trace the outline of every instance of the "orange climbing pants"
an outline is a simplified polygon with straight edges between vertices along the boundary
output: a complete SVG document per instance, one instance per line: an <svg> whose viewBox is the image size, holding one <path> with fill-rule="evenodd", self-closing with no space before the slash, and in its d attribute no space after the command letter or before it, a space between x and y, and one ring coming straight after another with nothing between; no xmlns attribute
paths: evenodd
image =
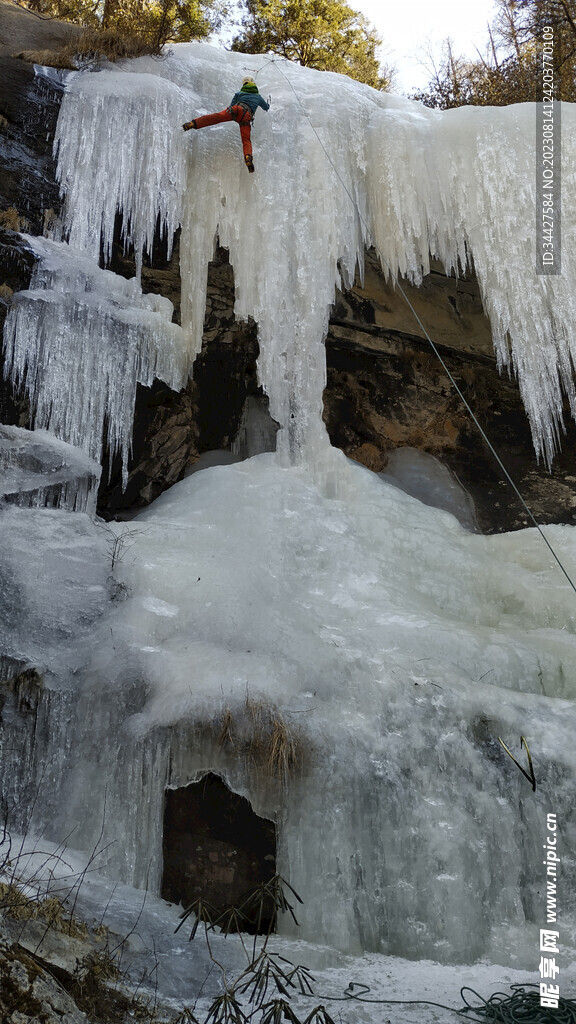
<svg viewBox="0 0 576 1024"><path fill-rule="evenodd" d="M253 119L250 111L240 104L235 105L217 113L194 118L198 128L208 127L222 122L235 121L239 124L244 156L252 155L251 134L251 124Z"/></svg>

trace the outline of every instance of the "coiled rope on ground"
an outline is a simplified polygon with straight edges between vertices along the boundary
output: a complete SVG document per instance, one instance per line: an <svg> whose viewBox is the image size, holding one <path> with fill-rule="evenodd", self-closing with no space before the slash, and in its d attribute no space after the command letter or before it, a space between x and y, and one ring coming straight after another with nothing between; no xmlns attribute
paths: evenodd
<svg viewBox="0 0 576 1024"><path fill-rule="evenodd" d="M404 1006L428 1005L447 1010L477 1024L576 1024L576 999L559 995L557 1008L541 1006L539 984L514 983L510 986L511 994L496 992L486 999L473 989L467 986L461 988L460 993L464 1006L459 1009L434 1001L422 999L378 999L367 997L371 987L363 984L351 982L341 997L322 995L313 997L328 1002L341 1002L352 1001L375 1004ZM479 1001L473 1004L465 993L469 993Z"/></svg>

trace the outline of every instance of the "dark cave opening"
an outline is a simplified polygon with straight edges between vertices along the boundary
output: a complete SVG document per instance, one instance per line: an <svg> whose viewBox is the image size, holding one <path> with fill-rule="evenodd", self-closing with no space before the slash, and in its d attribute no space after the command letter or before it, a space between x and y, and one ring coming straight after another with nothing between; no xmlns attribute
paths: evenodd
<svg viewBox="0 0 576 1024"><path fill-rule="evenodd" d="M276 872L276 831L274 822L257 816L247 799L234 793L216 773L208 772L198 782L176 789L167 789L165 796L163 838L163 871L161 895L165 900L188 907L200 898L211 907L211 920L215 920L226 908L242 906L247 893L273 878ZM261 905L242 909L243 931L267 933L275 929L275 911L269 901L265 899Z"/></svg>

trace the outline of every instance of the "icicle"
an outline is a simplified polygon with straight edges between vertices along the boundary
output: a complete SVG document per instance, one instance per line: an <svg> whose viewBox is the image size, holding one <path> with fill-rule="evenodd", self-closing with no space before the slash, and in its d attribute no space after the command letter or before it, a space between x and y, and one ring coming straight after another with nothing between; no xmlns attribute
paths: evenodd
<svg viewBox="0 0 576 1024"><path fill-rule="evenodd" d="M137 290L123 301L142 312L113 315L103 300L84 318L80 306L57 328L52 302L34 295L27 313L20 299L21 327L11 322L15 377L28 365L27 382L42 422L96 454L104 415L108 416L111 443L121 448L126 467L135 381L148 381L155 372L173 386L181 386L201 346L207 267L217 237L229 251L236 281L236 316L258 322L260 354L258 368L273 419L279 423L278 447L282 461L323 462L328 446L322 415L325 363L323 344L336 287L353 279L366 245L376 243L386 275L393 281L401 274L418 283L429 268L430 253L440 259L448 272L465 265L471 252L493 331L498 362L517 373L538 454L550 463L561 434L563 395L576 412L572 370L576 357L571 327L576 318L576 297L572 291L575 218L570 198L575 193L575 112L567 104L563 125L563 203L564 271L560 277L539 277L536 272L535 232L534 111L529 103L507 108L466 108L441 113L344 79L263 57L251 58L260 87L274 96L270 113L258 112L253 131L256 175L246 174L236 124L183 134L180 125L194 114L222 108L236 90L244 72L245 56L218 51L204 44L184 44L161 62L144 57L117 71L75 76L62 103L58 127L58 171L65 195L64 235L73 247L97 259L101 250L109 258L117 213L122 215L125 241L137 247L137 263L150 251L158 223L170 246L176 229L181 226L182 330L178 333L163 315L154 320L142 311L149 300ZM63 353L78 343L73 317L83 322L99 316L103 325L82 327L102 351L102 361ZM73 370L79 375L74 426L68 425L56 379ZM121 363L124 394L120 400L110 382ZM124 356L113 324L123 322ZM25 341L23 334L38 325L38 341ZM63 368L50 370L57 352ZM50 317L59 340L51 340Z"/></svg>
<svg viewBox="0 0 576 1024"><path fill-rule="evenodd" d="M43 430L31 431L12 426L0 425L0 499L23 508L43 508L58 507L67 510L95 514L98 487L101 473L100 465L69 445L62 443Z"/></svg>
<svg viewBox="0 0 576 1024"><path fill-rule="evenodd" d="M63 440L84 450L95 460L101 460L104 424L111 453L121 452L124 486L126 481L137 382L150 386L157 376L177 390L183 386L187 370L182 356L181 329L171 321L173 305L161 296L142 294L134 283L97 267L91 260L60 243L28 237L27 241L40 257L29 290L17 293L5 325L6 371L16 386L26 385L36 427L47 429Z"/></svg>

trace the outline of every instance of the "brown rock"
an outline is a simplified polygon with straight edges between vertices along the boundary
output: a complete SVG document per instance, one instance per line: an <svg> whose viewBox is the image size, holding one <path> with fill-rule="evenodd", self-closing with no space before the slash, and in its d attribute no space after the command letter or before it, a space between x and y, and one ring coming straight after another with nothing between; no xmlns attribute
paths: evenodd
<svg viewBox="0 0 576 1024"><path fill-rule="evenodd" d="M566 441L550 472L536 462L530 431L516 382L497 371L488 321L484 314L477 282L472 272L458 282L432 270L419 290L403 282L401 291L388 286L373 254L368 255L364 286L356 285L348 294L337 298L326 344L328 381L324 396L324 416L332 442L370 469L384 464L389 452L398 447L413 447L442 459L472 496L481 530L499 532L533 525L530 515L505 477L502 468L474 422L473 413L538 522L576 523L574 494L576 430L567 412ZM410 305L418 312L444 362L445 369L411 312ZM447 371L448 369L470 408L463 403Z"/></svg>
<svg viewBox="0 0 576 1024"><path fill-rule="evenodd" d="M79 26L31 12L11 0L0 0L0 56L7 56L26 49L58 51L79 35L83 29Z"/></svg>

